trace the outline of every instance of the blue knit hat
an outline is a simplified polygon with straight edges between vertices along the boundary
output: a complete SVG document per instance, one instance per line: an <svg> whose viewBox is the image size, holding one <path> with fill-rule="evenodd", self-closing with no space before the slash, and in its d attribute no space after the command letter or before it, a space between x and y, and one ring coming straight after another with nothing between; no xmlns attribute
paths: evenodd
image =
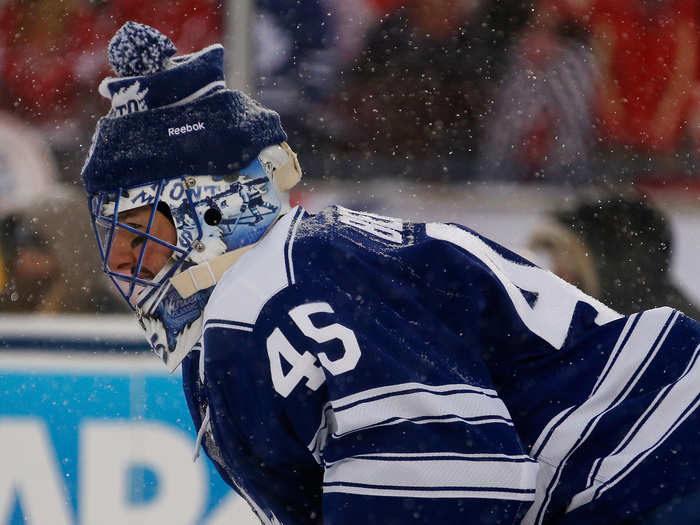
<svg viewBox="0 0 700 525"><path fill-rule="evenodd" d="M223 46L216 44L189 55L174 56L177 50L168 38L150 26L129 21L118 30L109 45L108 58L118 78L106 78L99 86L99 93L112 101L109 114L99 120L81 176L88 194L151 183L160 179L183 175L226 175L244 168L266 147L284 142L287 138L277 113L263 107L242 92L226 89L223 68Z"/></svg>

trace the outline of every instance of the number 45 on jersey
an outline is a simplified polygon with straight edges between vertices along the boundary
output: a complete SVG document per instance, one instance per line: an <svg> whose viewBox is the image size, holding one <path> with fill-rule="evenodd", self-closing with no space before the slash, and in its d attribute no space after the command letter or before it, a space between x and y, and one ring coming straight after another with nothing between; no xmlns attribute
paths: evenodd
<svg viewBox="0 0 700 525"><path fill-rule="evenodd" d="M298 383L305 379L307 387L315 391L325 382L325 370L335 376L349 371L355 368L361 356L361 351L353 331L337 323L322 327L315 327L309 318L316 313L334 313L331 306L324 302L314 302L295 307L288 314L304 335L319 343L325 343L338 338L344 347L343 355L333 361L323 352L318 352L318 360L322 366L316 365L316 357L306 349L302 354L295 348L279 328L275 328L267 340L267 352L270 364L272 382L276 391L285 398L291 393ZM283 358L292 368L285 375L282 363Z"/></svg>

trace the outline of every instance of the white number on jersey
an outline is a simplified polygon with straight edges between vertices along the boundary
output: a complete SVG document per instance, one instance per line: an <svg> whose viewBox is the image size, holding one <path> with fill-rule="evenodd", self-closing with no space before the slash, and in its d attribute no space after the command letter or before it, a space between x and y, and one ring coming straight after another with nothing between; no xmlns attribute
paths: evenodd
<svg viewBox="0 0 700 525"><path fill-rule="evenodd" d="M399 244L403 242L402 231L403 233L403 225L402 220L368 213L350 210L338 205L339 221L350 226L357 228L384 240Z"/></svg>
<svg viewBox="0 0 700 525"><path fill-rule="evenodd" d="M301 354L296 350L284 335L279 328L275 328L267 340L267 351L270 363L271 377L275 390L281 395L286 398L303 378L307 378L306 386L314 391L325 382L325 376L321 368L315 364L316 359L308 350ZM283 358L292 368L285 374L282 365Z"/></svg>
<svg viewBox="0 0 700 525"><path fill-rule="evenodd" d="M504 257L478 237L456 226L434 223L426 225L426 235L455 244L478 258L490 269L503 285L519 316L529 329L557 349L561 348L567 336L576 304L580 301L587 303L598 312L595 322L600 325L621 317L618 313L578 289L550 272L537 267L517 263ZM532 307L520 291L523 290L537 294L537 299Z"/></svg>
<svg viewBox="0 0 700 525"><path fill-rule="evenodd" d="M315 363L316 359L308 350L300 354L284 335L279 328L275 328L267 340L267 349L273 385L276 391L285 398L290 394L299 382L306 378L306 386L314 391L325 382L325 376L322 369ZM355 368L361 356L361 351L355 335L351 329L336 323L320 328L313 325L309 316L318 313L335 313L329 303L317 302L301 305L290 310L289 315L304 335L319 343L324 343L337 339L341 341L344 351L342 356L334 360L329 359L325 353L319 351L318 359L323 367L334 376L347 372ZM285 374L282 365L283 358L292 368Z"/></svg>

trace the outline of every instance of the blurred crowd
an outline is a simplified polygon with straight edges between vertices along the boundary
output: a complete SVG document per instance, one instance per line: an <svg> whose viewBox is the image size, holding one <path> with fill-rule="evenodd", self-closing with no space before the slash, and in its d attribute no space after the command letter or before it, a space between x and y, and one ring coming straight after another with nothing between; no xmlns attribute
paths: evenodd
<svg viewBox="0 0 700 525"><path fill-rule="evenodd" d="M280 112L291 142L300 153L308 179L391 177L425 183L487 180L525 183L614 186L653 182L659 186L696 179L700 134L700 6L696 0L307 0L252 0L253 96ZM119 311L118 301L101 276L81 194L79 173L96 119L107 111L107 102L97 94L97 83L111 73L104 53L107 43L120 24L131 19L156 26L172 39L181 54L224 40L231 0L109 0L8 0L0 4L0 179L9 190L0 195L0 311ZM643 195L616 190L594 197L582 194L575 211L569 202L532 240L532 247L549 253L554 269L584 289L625 312L663 302L694 312L694 307L667 278L672 238L663 214ZM621 261L613 262L606 244L629 247ZM634 286L620 284L619 274L637 272ZM625 238L596 236L614 227ZM599 254L593 263L580 254Z"/></svg>

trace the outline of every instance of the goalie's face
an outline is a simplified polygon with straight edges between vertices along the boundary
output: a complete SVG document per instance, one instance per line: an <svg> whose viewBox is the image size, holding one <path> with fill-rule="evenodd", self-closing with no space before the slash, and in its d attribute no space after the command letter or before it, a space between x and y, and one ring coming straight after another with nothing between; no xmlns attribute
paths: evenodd
<svg viewBox="0 0 700 525"><path fill-rule="evenodd" d="M115 203L114 198L108 195L98 195L92 198L92 208L93 219L105 271L111 278L129 304L135 307L166 280L177 267L175 259L181 260L188 251L178 246L177 229L172 219L169 205L153 197L149 200L159 202L157 205L149 204L128 208L129 200L126 196L130 193L126 190L119 202ZM151 187L139 187L136 196L150 198L142 192ZM157 184L153 191L157 194L161 194L162 186ZM119 211L120 204L127 208L123 211Z"/></svg>
<svg viewBox="0 0 700 525"><path fill-rule="evenodd" d="M176 229L170 219L160 211L156 210L154 215L152 206L144 206L118 214L118 222L126 225L133 229L116 228L108 261L109 267L116 273L145 280L152 281L165 265L173 253L173 249L169 247L175 245L177 241ZM150 233L148 237L137 232ZM167 244L159 244L157 240L162 241Z"/></svg>

